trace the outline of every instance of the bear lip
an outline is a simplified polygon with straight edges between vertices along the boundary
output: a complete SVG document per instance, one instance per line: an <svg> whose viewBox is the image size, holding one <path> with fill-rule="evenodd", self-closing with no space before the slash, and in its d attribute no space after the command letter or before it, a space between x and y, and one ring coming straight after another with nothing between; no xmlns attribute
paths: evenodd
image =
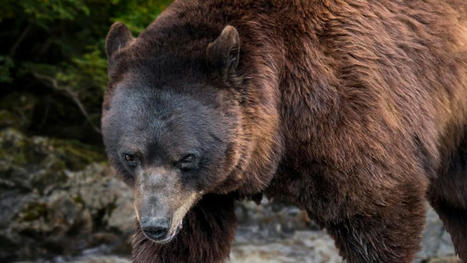
<svg viewBox="0 0 467 263"><path fill-rule="evenodd" d="M181 223L179 224L178 224L175 230L169 236L164 239L160 240L156 240L148 238L149 239L155 243L160 244L166 244L173 240L174 237L178 234L182 227L182 223Z"/></svg>

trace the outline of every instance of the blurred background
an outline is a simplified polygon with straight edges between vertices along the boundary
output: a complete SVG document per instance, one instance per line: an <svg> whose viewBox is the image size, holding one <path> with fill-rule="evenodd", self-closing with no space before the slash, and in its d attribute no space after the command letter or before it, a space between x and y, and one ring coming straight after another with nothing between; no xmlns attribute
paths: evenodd
<svg viewBox="0 0 467 263"><path fill-rule="evenodd" d="M133 228L132 193L112 172L106 160L100 134L100 121L101 103L107 80L104 47L106 33L113 22L122 20L137 36L171 1L166 0L2 0L0 15L0 262L128 262L130 250L128 240ZM249 202L239 202L236 211L240 222L231 256L231 262L342 262L336 251L332 240L298 209L263 199L261 207ZM435 213L428 208L427 225L417 262L457 262L449 237Z"/></svg>

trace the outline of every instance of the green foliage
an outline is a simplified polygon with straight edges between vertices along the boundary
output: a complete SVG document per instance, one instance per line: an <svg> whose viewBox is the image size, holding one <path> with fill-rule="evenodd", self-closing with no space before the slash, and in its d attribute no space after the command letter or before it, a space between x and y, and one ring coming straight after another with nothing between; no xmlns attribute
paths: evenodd
<svg viewBox="0 0 467 263"><path fill-rule="evenodd" d="M155 14L158 14L164 10L172 1L170 0L159 0L137 1L124 1L114 0L114 2L121 3L127 6L128 10L133 10L133 12L122 12L113 20L123 22L127 25L129 29L135 33L139 33L155 18Z"/></svg>
<svg viewBox="0 0 467 263"><path fill-rule="evenodd" d="M37 24L42 24L46 29L49 22L57 20L73 20L81 12L88 14L90 13L89 9L84 2L85 1L77 0L23 0L21 1L6 1L6 5L4 11L0 16L0 21L5 19L12 18L21 13L27 15L29 22Z"/></svg>
<svg viewBox="0 0 467 263"><path fill-rule="evenodd" d="M0 98L0 109L9 110L10 102L3 103L5 97L11 100L12 94L19 96L23 93L34 94L35 99L30 103L34 113L29 121L24 123L32 123L27 129L31 134L42 134L60 137L69 137L95 143L101 142L98 131L102 98L107 81L106 67L107 67L104 49L105 37L111 24L116 21L123 21L136 35L155 19L158 14L170 4L170 0L21 0L3 0L0 15L0 87L2 91ZM76 128L84 130L76 133Z"/></svg>

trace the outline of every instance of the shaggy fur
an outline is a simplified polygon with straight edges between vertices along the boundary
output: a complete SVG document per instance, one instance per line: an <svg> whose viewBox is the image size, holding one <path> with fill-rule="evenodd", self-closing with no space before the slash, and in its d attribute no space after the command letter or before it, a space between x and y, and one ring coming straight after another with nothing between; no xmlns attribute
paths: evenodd
<svg viewBox="0 0 467 263"><path fill-rule="evenodd" d="M173 75L181 79L193 75L192 82L210 75L209 59L205 48L215 40L226 25L235 27L241 39L239 68L223 80L213 74L209 81L218 84L218 88L184 92L194 100L210 104L205 97L215 96L224 100L215 107L226 116L234 116L230 131L235 139L226 150L225 177L209 189L210 193L246 196L263 193L270 197L285 200L302 208L334 237L342 256L349 262L411 262L418 248L424 221L424 200L428 198L451 234L458 254L467 263L467 2L463 0L312 0L308 1L292 0L177 0L135 40L122 31L118 23L109 34L108 46L110 79L104 103L104 117L111 108L111 100L117 84L126 78L128 72L142 72L141 68L151 68L161 76ZM222 262L227 258L235 224L231 196L204 196L186 215L182 232L168 245L157 245L149 241L137 230L133 243L134 262ZM168 54L162 62L154 63L146 58ZM139 77L151 78L150 70ZM116 39L124 44L115 45Z"/></svg>

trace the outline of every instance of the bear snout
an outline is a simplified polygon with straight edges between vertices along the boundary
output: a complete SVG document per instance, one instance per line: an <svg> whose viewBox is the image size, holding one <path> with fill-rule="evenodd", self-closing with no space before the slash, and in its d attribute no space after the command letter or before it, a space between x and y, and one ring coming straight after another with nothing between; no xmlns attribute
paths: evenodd
<svg viewBox="0 0 467 263"><path fill-rule="evenodd" d="M166 218L144 217L145 218L141 218L140 226L145 236L152 240L157 241L165 240L168 235L171 224L170 220Z"/></svg>

